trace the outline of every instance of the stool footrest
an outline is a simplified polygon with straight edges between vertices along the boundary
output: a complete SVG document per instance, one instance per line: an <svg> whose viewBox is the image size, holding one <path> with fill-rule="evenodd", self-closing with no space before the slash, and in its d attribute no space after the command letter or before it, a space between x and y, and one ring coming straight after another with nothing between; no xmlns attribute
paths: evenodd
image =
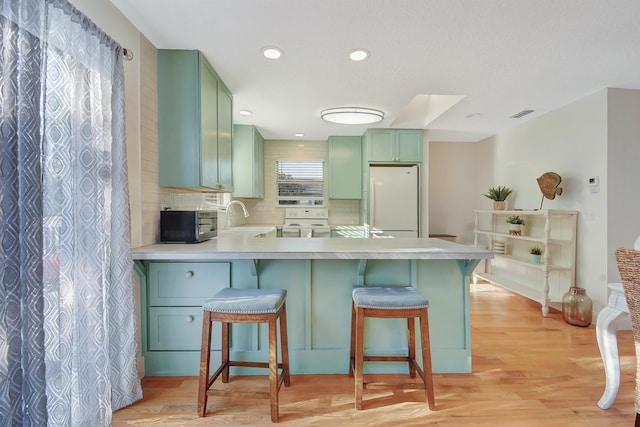
<svg viewBox="0 0 640 427"><path fill-rule="evenodd" d="M243 390L229 390L217 389L211 388L217 377L212 376L208 385L206 392L207 396L214 395L226 395L228 396L241 394L242 395L255 395L258 397L270 398L270 392L266 392ZM287 376L284 371L278 375L277 384L277 388L279 392Z"/></svg>
<svg viewBox="0 0 640 427"><path fill-rule="evenodd" d="M371 355L373 356L363 356L363 361L366 362L401 362L405 363L410 362L413 360L406 356L375 356Z"/></svg>
<svg viewBox="0 0 640 427"><path fill-rule="evenodd" d="M270 392L265 392L246 390L229 390L215 389L211 388L206 391L207 396L211 396L215 395L220 396L234 396L241 395L247 397L264 398L266 399L270 398Z"/></svg>
<svg viewBox="0 0 640 427"><path fill-rule="evenodd" d="M422 382L404 383L372 382L363 382L363 389L380 390L389 390L412 389L419 389L424 390L426 385Z"/></svg>
<svg viewBox="0 0 640 427"><path fill-rule="evenodd" d="M221 364L215 372L208 378L207 383L207 391L222 373L226 367L247 367L264 368L268 370L269 366L268 362L235 361L228 361L225 363ZM281 370L278 380L278 391L281 385L289 374L288 368L285 368L282 363L277 363L277 369Z"/></svg>

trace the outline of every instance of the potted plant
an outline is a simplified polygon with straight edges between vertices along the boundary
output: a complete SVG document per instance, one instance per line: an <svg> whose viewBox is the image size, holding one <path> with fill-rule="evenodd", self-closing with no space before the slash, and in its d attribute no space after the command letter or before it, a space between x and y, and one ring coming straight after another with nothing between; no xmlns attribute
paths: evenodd
<svg viewBox="0 0 640 427"><path fill-rule="evenodd" d="M506 223L510 224L509 229L509 235L514 235L518 236L522 235L522 231L521 226L525 225L525 221L517 215L512 215L507 218Z"/></svg>
<svg viewBox="0 0 640 427"><path fill-rule="evenodd" d="M503 186L496 187L490 187L487 193L484 194L484 196L492 200L493 200L493 210L504 210L506 203L505 204L506 198L513 192L510 188Z"/></svg>
<svg viewBox="0 0 640 427"><path fill-rule="evenodd" d="M529 248L530 258L530 260L532 264L540 264L541 260L542 250L540 247L536 246Z"/></svg>

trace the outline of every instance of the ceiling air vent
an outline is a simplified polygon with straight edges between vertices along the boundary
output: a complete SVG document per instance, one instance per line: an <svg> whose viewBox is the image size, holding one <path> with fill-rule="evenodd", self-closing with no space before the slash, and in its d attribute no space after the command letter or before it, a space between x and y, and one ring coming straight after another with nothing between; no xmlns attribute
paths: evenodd
<svg viewBox="0 0 640 427"><path fill-rule="evenodd" d="M512 118L520 118L534 112L534 110L523 110L519 112L509 117Z"/></svg>

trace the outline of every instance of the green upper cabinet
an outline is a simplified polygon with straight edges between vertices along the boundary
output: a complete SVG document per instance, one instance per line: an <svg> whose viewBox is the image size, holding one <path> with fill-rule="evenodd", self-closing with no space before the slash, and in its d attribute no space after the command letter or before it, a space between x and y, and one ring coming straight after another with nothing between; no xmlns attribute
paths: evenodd
<svg viewBox="0 0 640 427"><path fill-rule="evenodd" d="M362 150L361 137L343 136L333 136L328 138L328 170L329 198L334 199L362 199Z"/></svg>
<svg viewBox="0 0 640 427"><path fill-rule="evenodd" d="M159 185L166 187L196 188L229 192L233 191L232 160L232 96L213 68L200 51L192 50L158 50L158 137Z"/></svg>
<svg viewBox="0 0 640 427"><path fill-rule="evenodd" d="M264 139L254 125L234 125L233 140L233 178L234 186L233 197L250 198L264 198Z"/></svg>
<svg viewBox="0 0 640 427"><path fill-rule="evenodd" d="M363 139L365 143L368 162L422 162L422 146L423 132L419 129L370 129L365 132Z"/></svg>
<svg viewBox="0 0 640 427"><path fill-rule="evenodd" d="M228 192L234 191L234 181L232 157L233 137L232 95L223 84L218 84L218 151L217 155L218 171L218 180L221 190Z"/></svg>

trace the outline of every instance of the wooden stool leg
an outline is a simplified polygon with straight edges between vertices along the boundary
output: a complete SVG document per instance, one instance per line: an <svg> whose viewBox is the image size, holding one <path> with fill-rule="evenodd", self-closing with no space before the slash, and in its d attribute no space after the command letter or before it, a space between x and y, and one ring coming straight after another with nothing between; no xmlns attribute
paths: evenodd
<svg viewBox="0 0 640 427"><path fill-rule="evenodd" d="M282 374L284 378L284 383L285 387L290 387L290 372L289 365L288 342L287 326L286 315L286 303L284 303L280 317L280 332L282 363Z"/></svg>
<svg viewBox="0 0 640 427"><path fill-rule="evenodd" d="M415 328L415 318L411 317L407 317L408 333L408 354L409 362L408 360L410 377L415 379L416 373L415 365L416 355L416 351Z"/></svg>
<svg viewBox="0 0 640 427"><path fill-rule="evenodd" d="M363 387L363 375L364 353L364 319L365 321L364 309L358 307L356 312L355 343L355 393L356 407L358 410L362 410Z"/></svg>
<svg viewBox="0 0 640 427"><path fill-rule="evenodd" d="M269 372L270 394L271 418L271 422L278 422L279 415L278 412L278 374L277 351L277 331L276 314L270 314L268 323L269 335Z"/></svg>
<svg viewBox="0 0 640 427"><path fill-rule="evenodd" d="M356 312L355 305L352 300L351 326L350 339L350 350L349 373L349 378L354 376L353 368L355 363L355 354L356 320Z"/></svg>
<svg viewBox="0 0 640 427"><path fill-rule="evenodd" d="M222 322L222 341L221 362L223 367L222 374L222 383L229 383L229 364L230 356L229 341L230 323L226 322Z"/></svg>
<svg viewBox="0 0 640 427"><path fill-rule="evenodd" d="M428 313L428 309L421 310L420 323L423 366L423 374L425 385L425 391L427 403L430 410L435 410L435 404L433 380L431 355L430 346L430 339L429 328Z"/></svg>
<svg viewBox="0 0 640 427"><path fill-rule="evenodd" d="M207 392L209 377L210 351L211 339L211 321L209 313L205 312L203 316L202 340L201 345L201 357L199 375L198 400L198 407L197 412L200 417L204 417L206 412L207 398Z"/></svg>

